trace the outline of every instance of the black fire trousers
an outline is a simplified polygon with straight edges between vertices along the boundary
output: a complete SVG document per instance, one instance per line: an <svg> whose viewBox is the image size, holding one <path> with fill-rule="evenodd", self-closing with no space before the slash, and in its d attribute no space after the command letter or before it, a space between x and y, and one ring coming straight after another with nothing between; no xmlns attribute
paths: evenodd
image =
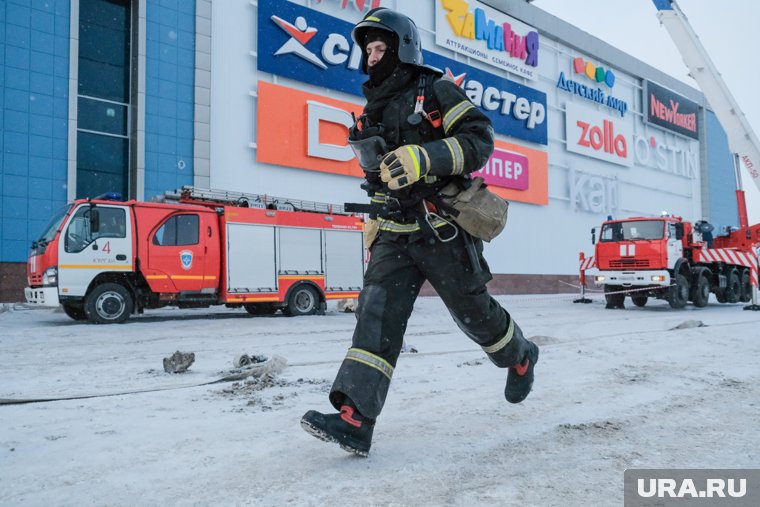
<svg viewBox="0 0 760 507"><path fill-rule="evenodd" d="M492 277L482 253L482 241L473 238L482 269L479 273L474 271L467 253L462 230L450 243L424 237L418 233L410 235L381 232L371 248L371 257L364 279L364 287L360 295L352 344L341 366L330 392L330 401L337 410L348 396L363 416L374 419L380 414L386 398L394 369L403 344L404 333L416 299L425 280L429 281L443 301L457 324L468 337L485 349L490 359L499 367L512 366L503 351L489 353L488 347L498 343L507 333L511 317L488 293L485 285Z"/></svg>

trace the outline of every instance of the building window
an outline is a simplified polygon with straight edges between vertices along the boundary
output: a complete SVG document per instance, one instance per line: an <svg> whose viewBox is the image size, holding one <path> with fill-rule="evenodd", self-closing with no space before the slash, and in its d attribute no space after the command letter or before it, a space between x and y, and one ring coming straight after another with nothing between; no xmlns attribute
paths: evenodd
<svg viewBox="0 0 760 507"><path fill-rule="evenodd" d="M97 196L107 192L115 192L129 196L130 132L131 7L130 0L80 0L78 80L77 171L77 198Z"/></svg>

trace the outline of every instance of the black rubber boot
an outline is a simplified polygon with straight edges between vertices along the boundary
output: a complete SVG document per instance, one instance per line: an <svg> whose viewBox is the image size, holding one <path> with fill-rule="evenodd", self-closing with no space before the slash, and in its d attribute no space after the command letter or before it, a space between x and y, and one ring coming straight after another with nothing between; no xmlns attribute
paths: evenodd
<svg viewBox="0 0 760 507"><path fill-rule="evenodd" d="M534 343L525 339L519 327L515 324L515 330L513 338L507 347L510 356L514 357L513 365L508 368L508 372L507 381L505 389L505 397L508 402L513 403L519 403L523 401L531 391L534 379L534 369L539 357L539 347Z"/></svg>
<svg viewBox="0 0 760 507"><path fill-rule="evenodd" d="M343 450L367 458L371 443L375 421L364 417L349 402L341 407L340 413L334 414L325 414L312 410L308 411L301 419L301 425L305 431L318 438L325 441L338 443Z"/></svg>

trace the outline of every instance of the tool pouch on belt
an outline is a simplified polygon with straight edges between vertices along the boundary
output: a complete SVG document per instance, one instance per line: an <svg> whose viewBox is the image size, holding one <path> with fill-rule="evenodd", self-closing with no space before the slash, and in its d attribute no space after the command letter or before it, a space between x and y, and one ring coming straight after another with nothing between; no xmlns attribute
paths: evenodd
<svg viewBox="0 0 760 507"><path fill-rule="evenodd" d="M378 234L379 228L379 224L377 220L373 219L368 219L364 226L363 235L364 245L366 249L369 249L372 245Z"/></svg>
<svg viewBox="0 0 760 507"><path fill-rule="evenodd" d="M488 242L500 234L506 225L509 203L505 200L489 191L482 177L476 177L471 180L470 186L463 190L455 183L450 183L439 192L438 196L444 204L456 210L459 213L451 217L460 227L473 236Z"/></svg>

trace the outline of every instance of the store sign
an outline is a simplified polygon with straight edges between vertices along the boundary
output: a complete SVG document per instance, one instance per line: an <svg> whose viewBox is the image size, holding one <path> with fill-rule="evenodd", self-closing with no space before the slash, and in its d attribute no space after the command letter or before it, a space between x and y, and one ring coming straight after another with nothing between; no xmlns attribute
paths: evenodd
<svg viewBox="0 0 760 507"><path fill-rule="evenodd" d="M546 152L502 141L496 139L494 151L485 166L479 171L472 174L483 177L492 192L510 201L520 202L548 206L548 156Z"/></svg>
<svg viewBox="0 0 760 507"><path fill-rule="evenodd" d="M433 53L425 53L425 63L444 70L450 77L454 78L464 90L470 100L489 117L497 133L543 145L547 144L547 103L546 94L540 91Z"/></svg>
<svg viewBox="0 0 760 507"><path fill-rule="evenodd" d="M597 66L590 62L585 61L578 57L573 60L574 77L565 76L565 72L560 72L556 87L560 89L583 98L611 108L619 112L622 118L628 110L627 102L611 95L610 91L614 86L616 78L613 72ZM581 78L580 82L576 81L573 77ZM599 87L604 84L605 88Z"/></svg>
<svg viewBox="0 0 760 507"><path fill-rule="evenodd" d="M637 135L634 139L634 148L635 162L639 165L656 169L660 171L691 179L695 179L698 172L698 162L697 153L689 151L657 141L653 136L648 139Z"/></svg>
<svg viewBox="0 0 760 507"><path fill-rule="evenodd" d="M361 48L351 40L352 24L320 12L287 1L258 0L258 39L257 64L258 70L356 95L363 95L361 85L368 77L361 72Z"/></svg>
<svg viewBox="0 0 760 507"><path fill-rule="evenodd" d="M598 214L603 213L615 215L619 207L619 185L616 178L597 175L571 169L569 174L570 190L569 188L571 206L575 210Z"/></svg>
<svg viewBox="0 0 760 507"><path fill-rule="evenodd" d="M598 83L604 83L608 88L613 88L616 80L616 77L612 70L602 68L604 67L594 65L591 61L585 61L580 57L573 58L573 69L576 75L584 75L589 79Z"/></svg>
<svg viewBox="0 0 760 507"><path fill-rule="evenodd" d="M534 28L475 0L435 0L435 22L436 44L440 46L528 79L538 80L539 34Z"/></svg>
<svg viewBox="0 0 760 507"><path fill-rule="evenodd" d="M633 163L633 157L631 153L629 144L632 139L632 127L629 121L618 118L612 118L593 109L573 103L566 103L566 121L567 147L569 151L621 165L630 167Z"/></svg>
<svg viewBox="0 0 760 507"><path fill-rule="evenodd" d="M258 70L364 97L360 86L368 77L360 71L361 51L358 45L352 44L350 36L353 25L341 20L289 2L278 2L271 0L259 0L259 48L257 62ZM467 77L459 82L470 99L490 118L497 133L539 144L547 144L546 107L546 94L542 92L427 51L422 51L425 63Z"/></svg>
<svg viewBox="0 0 760 507"><path fill-rule="evenodd" d="M487 163L477 174L482 177L487 184L494 186L519 190L527 190L530 177L530 166L528 158L524 155L500 148L495 148Z"/></svg>
<svg viewBox="0 0 760 507"><path fill-rule="evenodd" d="M374 9L380 7L381 0L353 0L352 4L360 11L364 11L365 6L370 9ZM345 9L349 4L349 0L340 0L341 4L341 9ZM322 0L317 0L317 3L321 3Z"/></svg>
<svg viewBox="0 0 760 507"><path fill-rule="evenodd" d="M258 112L257 161L264 163L363 178L364 174L347 142L348 128L352 123L351 113L358 114L361 106L270 83L259 81L258 86ZM493 191L506 199L544 205L548 204L548 155L544 152L496 140L496 150L479 174L490 184Z"/></svg>
<svg viewBox="0 0 760 507"><path fill-rule="evenodd" d="M646 81L644 89L646 114L647 122L695 139L699 139L698 128L698 117L699 105L665 88L650 81Z"/></svg>
<svg viewBox="0 0 760 507"><path fill-rule="evenodd" d="M348 128L353 123L351 113L359 115L362 110L361 106L270 83L258 81L257 122L257 158L259 162L364 178L364 174L347 142Z"/></svg>

